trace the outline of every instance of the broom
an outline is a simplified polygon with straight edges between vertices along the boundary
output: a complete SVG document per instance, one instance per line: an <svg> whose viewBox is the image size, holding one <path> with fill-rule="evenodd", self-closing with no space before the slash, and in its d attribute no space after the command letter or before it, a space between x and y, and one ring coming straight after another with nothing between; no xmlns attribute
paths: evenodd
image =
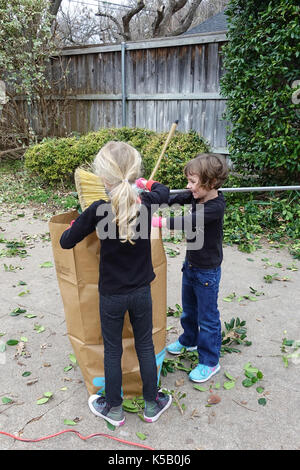
<svg viewBox="0 0 300 470"><path fill-rule="evenodd" d="M87 171L80 167L75 170L74 179L79 201L82 211L83 211L88 207L95 201L102 199L108 202L108 197L106 193L104 185L100 177L91 172ZM177 119L172 125L160 155L152 172L149 179L153 179L156 172L158 168L163 156L168 146L170 141L174 134L179 121Z"/></svg>
<svg viewBox="0 0 300 470"><path fill-rule="evenodd" d="M100 177L91 172L85 170L79 167L75 171L74 177L75 181L75 184L78 195L79 202L82 210L83 211L88 207L95 201L102 199L108 202L108 197L106 193L104 185Z"/></svg>

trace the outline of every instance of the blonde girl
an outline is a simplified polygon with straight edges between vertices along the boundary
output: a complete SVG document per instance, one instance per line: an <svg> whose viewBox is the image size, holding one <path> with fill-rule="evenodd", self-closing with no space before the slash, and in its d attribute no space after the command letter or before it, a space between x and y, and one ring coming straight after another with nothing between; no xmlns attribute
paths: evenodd
<svg viewBox="0 0 300 470"><path fill-rule="evenodd" d="M91 412L118 427L125 422L121 396L122 376L121 364L122 352L122 333L125 313L128 311L133 330L143 386L143 394L145 401L144 419L149 422L154 422L171 405L172 397L157 390L157 370L152 335L152 303L150 285L155 276L152 265L150 236L151 226L151 206L168 202L169 189L160 183L139 178L141 171L141 157L138 151L127 143L111 141L104 145L95 158L93 166L95 172L102 180L109 198L108 202L101 200L93 202L63 234L60 241L62 248L71 249L86 236L96 229L101 242L99 281L100 316L104 346L105 396L91 395L88 402ZM145 224L147 236L140 237L136 226L139 218L139 224ZM137 216L141 213L145 214L143 218ZM138 188L143 190L139 195Z"/></svg>

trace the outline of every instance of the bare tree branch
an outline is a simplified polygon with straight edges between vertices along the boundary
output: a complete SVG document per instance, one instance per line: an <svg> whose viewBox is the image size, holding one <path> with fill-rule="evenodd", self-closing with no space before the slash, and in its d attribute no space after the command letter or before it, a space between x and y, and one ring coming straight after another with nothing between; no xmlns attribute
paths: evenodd
<svg viewBox="0 0 300 470"><path fill-rule="evenodd" d="M176 36L181 34L186 31L191 25L196 11L202 1L203 0L197 0L193 1L191 6L186 15L180 22L181 23L179 27L171 32L169 36Z"/></svg>
<svg viewBox="0 0 300 470"><path fill-rule="evenodd" d="M129 26L131 19L143 9L144 9L145 5L144 1L142 0L138 0L137 5L134 7L127 13L122 17L123 27L123 36L126 40L130 40L131 36Z"/></svg>
<svg viewBox="0 0 300 470"><path fill-rule="evenodd" d="M56 16L60 7L62 0L50 0L50 6L49 10L52 15Z"/></svg>
<svg viewBox="0 0 300 470"><path fill-rule="evenodd" d="M117 27L118 31L118 34L122 36L125 40L126 39L125 34L124 36L123 30L121 25L116 18L111 15L107 13L103 13L99 11L95 14L96 16L105 17L109 18Z"/></svg>
<svg viewBox="0 0 300 470"><path fill-rule="evenodd" d="M174 5L173 13L175 13L181 9L187 4L188 0L177 0L177 2L175 2L175 7Z"/></svg>
<svg viewBox="0 0 300 470"><path fill-rule="evenodd" d="M165 7L164 5L160 5L157 9L157 14L155 20L152 24L153 37L154 36L155 36L160 24L163 19L164 15L164 11Z"/></svg>
<svg viewBox="0 0 300 470"><path fill-rule="evenodd" d="M169 0L169 1L164 11L163 18L160 22L159 26L156 28L155 37L159 36L163 36L170 35L168 29L170 25L173 15L180 10L187 4L188 0ZM199 5L202 0L198 0Z"/></svg>

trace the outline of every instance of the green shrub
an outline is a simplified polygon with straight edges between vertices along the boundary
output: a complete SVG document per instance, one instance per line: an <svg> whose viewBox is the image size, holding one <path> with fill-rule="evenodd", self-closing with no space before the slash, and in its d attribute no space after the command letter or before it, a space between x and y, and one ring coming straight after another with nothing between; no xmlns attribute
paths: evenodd
<svg viewBox="0 0 300 470"><path fill-rule="evenodd" d="M150 130L133 128L103 129L78 137L47 139L36 145L31 146L25 153L25 166L29 172L40 177L45 182L53 186L59 182L68 183L72 181L75 169L81 165L91 163L97 153L104 144L111 140L127 141L142 154L145 177L149 177L160 154L167 137L167 133L156 133ZM155 178L174 188L183 188L186 183L182 172L184 164L198 153L208 150L203 141L195 132L183 133L178 132L172 139Z"/></svg>
<svg viewBox="0 0 300 470"><path fill-rule="evenodd" d="M221 93L228 98L226 116L232 125L228 138L231 159L237 171L258 174L261 178L260 183L282 183L292 184L299 181L300 169L299 112L291 96L295 93L294 82L299 79L299 50L300 32L299 17L300 9L298 0L231 0L225 10L228 20L228 42L223 49L225 74L221 80Z"/></svg>

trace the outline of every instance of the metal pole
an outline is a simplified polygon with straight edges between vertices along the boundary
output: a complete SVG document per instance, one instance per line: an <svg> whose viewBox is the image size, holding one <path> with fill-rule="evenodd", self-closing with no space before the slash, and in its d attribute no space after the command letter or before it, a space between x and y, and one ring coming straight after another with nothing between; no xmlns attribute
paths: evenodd
<svg viewBox="0 0 300 470"><path fill-rule="evenodd" d="M258 191L256 192L263 191L279 191L296 190L300 190L300 186L270 186L268 187L251 187L229 188L221 188L219 189L223 192L253 192ZM172 194L177 194L185 192L190 192L189 190L185 189L171 189L170 192Z"/></svg>
<svg viewBox="0 0 300 470"><path fill-rule="evenodd" d="M126 125L126 98L127 100L126 93L126 44L127 43L123 42L121 44L121 66L122 86L122 126L125 127Z"/></svg>

